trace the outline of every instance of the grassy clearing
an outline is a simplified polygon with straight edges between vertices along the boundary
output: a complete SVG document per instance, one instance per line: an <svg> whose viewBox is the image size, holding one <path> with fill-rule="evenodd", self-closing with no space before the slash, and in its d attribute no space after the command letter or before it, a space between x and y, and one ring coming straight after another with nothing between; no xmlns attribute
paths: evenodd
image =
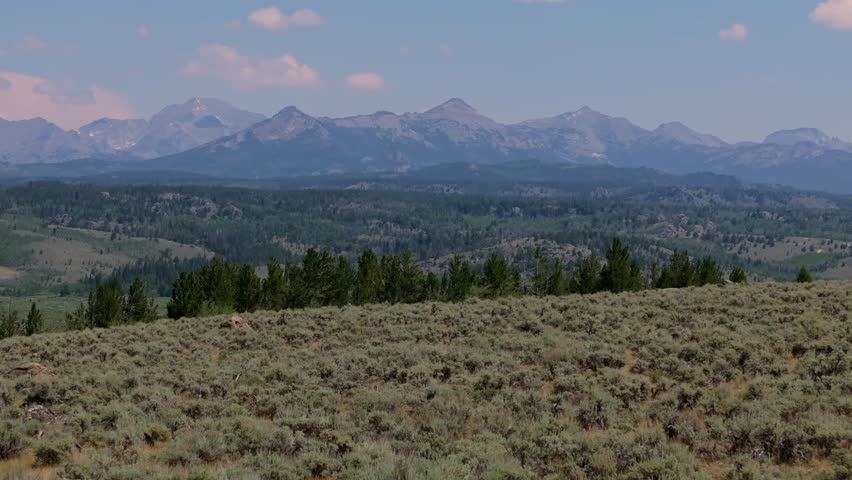
<svg viewBox="0 0 852 480"><path fill-rule="evenodd" d="M730 253L739 252L747 258L772 262L793 262L800 258L809 259L808 253L823 254L828 257L848 251L852 247L852 243L827 239L803 237L789 237L775 242L771 245L764 243L758 243L746 241L729 249Z"/></svg>
<svg viewBox="0 0 852 480"><path fill-rule="evenodd" d="M0 343L0 419L16 475L24 475L36 465L54 464L55 470L40 470L41 478L142 478L277 479L284 478L657 479L774 478L843 479L852 467L852 337L849 333L852 284L820 282L808 285L774 284L548 298L473 300L465 304L380 305L245 315L251 331L221 327L224 317L162 321L148 325L10 339ZM14 375L10 371L26 362L39 362L49 373Z"/></svg>
<svg viewBox="0 0 852 480"><path fill-rule="evenodd" d="M108 274L116 268L129 264L141 258L156 257L167 250L173 258L211 257L211 253L202 248L161 239L148 239L119 236L113 239L110 233L101 231L60 227L42 224L31 218L8 215L2 215L0 219L0 240L5 240L0 248L0 286L33 290L56 288L64 284L74 284L93 272Z"/></svg>
<svg viewBox="0 0 852 480"><path fill-rule="evenodd" d="M86 297L50 295L32 295L30 296L0 296L0 309L5 310L10 308L18 312L19 318L24 318L29 311L31 304L35 303L44 316L44 328L46 332L59 332L65 330L65 322L66 314L75 310L81 302L86 302ZM166 312L165 306L168 302L169 298L155 298L160 314L164 317Z"/></svg>
<svg viewBox="0 0 852 480"><path fill-rule="evenodd" d="M848 257L840 261L837 266L833 267L818 275L819 277L831 280L835 280L848 279L852 278L852 257Z"/></svg>

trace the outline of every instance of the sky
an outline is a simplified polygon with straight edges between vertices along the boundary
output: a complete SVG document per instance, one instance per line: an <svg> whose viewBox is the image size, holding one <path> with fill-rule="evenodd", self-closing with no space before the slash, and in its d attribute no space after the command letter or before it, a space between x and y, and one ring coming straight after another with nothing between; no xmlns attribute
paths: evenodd
<svg viewBox="0 0 852 480"><path fill-rule="evenodd" d="M453 97L463 98L483 114L505 123L556 115L588 106L609 115L625 117L647 129L672 120L731 141L758 140L781 128L814 127L852 141L852 0L280 0L183 0L36 2L28 0L4 0L0 12L0 118L12 120L41 116L65 128L75 128L99 118L147 118L165 106L195 97L217 97L244 109L270 115L291 104L312 115L340 116L383 111L422 111Z"/></svg>

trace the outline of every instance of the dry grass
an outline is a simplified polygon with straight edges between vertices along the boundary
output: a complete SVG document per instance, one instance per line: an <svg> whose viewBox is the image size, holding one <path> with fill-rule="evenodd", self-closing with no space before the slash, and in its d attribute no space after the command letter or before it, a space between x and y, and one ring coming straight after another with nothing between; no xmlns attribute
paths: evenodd
<svg viewBox="0 0 852 480"><path fill-rule="evenodd" d="M0 282L12 281L18 278L19 274L17 271L11 268L0 266Z"/></svg>
<svg viewBox="0 0 852 480"><path fill-rule="evenodd" d="M122 237L112 240L110 232L61 227L54 225L43 226L34 220L18 217L0 216L0 227L9 229L13 227L15 235L27 239L29 258L24 264L0 266L0 281L13 286L15 281L31 281L46 287L78 282L94 271L107 274L116 268L130 264L141 258L154 257L168 250L172 256L180 258L212 257L212 253L203 248L161 239Z"/></svg>
<svg viewBox="0 0 852 480"><path fill-rule="evenodd" d="M852 243L838 241L827 239L800 237L789 237L776 242L771 246L764 246L763 244L750 242L747 241L729 250L733 253L738 251L743 245L746 250L745 256L749 258L771 262L784 262L809 253L813 248L813 253L838 253L842 252L841 245L847 245L847 248L852 248Z"/></svg>
<svg viewBox="0 0 852 480"><path fill-rule="evenodd" d="M832 280L852 279L852 257L842 259L837 266L820 273L818 276L825 279Z"/></svg>
<svg viewBox="0 0 852 480"><path fill-rule="evenodd" d="M852 467L852 337L849 333L852 284L820 282L810 285L774 284L548 298L473 300L465 304L383 305L250 314L245 317L255 329L247 332L221 328L223 317L169 321L104 330L45 335L0 341L0 423L18 432L27 445L24 453L0 465L0 478L13 471L22 476L35 461L29 454L47 445L66 451L57 470L63 478L144 479L200 478L223 479L335 478L673 479L750 478L836 479ZM35 361L58 373L39 379L6 373L22 363ZM51 414L35 418L29 411L41 405Z"/></svg>

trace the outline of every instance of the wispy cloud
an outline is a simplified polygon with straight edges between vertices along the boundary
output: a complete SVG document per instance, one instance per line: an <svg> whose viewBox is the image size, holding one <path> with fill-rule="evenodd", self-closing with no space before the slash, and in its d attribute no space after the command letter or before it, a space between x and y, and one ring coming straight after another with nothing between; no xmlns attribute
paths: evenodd
<svg viewBox="0 0 852 480"><path fill-rule="evenodd" d="M148 26L144 24L141 24L136 27L135 31L137 36L144 39L149 38L151 34L150 30Z"/></svg>
<svg viewBox="0 0 852 480"><path fill-rule="evenodd" d="M48 43L39 37L34 35L26 35L15 43L14 47L19 50L42 50L48 48Z"/></svg>
<svg viewBox="0 0 852 480"><path fill-rule="evenodd" d="M810 15L811 20L826 27L837 30L852 30L852 0L828 0L819 4Z"/></svg>
<svg viewBox="0 0 852 480"><path fill-rule="evenodd" d="M347 84L352 88L362 90L379 90L385 87L386 82L382 76L373 72L365 72L361 73L356 73L348 76L346 80Z"/></svg>
<svg viewBox="0 0 852 480"><path fill-rule="evenodd" d="M287 54L274 58L263 58L244 55L232 47L220 44L203 44L198 51L198 58L189 62L180 72L183 76L217 78L225 81L241 89L252 89L258 87L286 86L295 87L314 87L320 84L319 74L311 67L298 61L293 55Z"/></svg>
<svg viewBox="0 0 852 480"><path fill-rule="evenodd" d="M740 24L735 24L719 31L718 35L721 40L732 41L736 41L741 42L747 40L749 33L747 26Z"/></svg>
<svg viewBox="0 0 852 480"><path fill-rule="evenodd" d="M320 25L324 23L324 19L316 11L309 9L300 9L295 11L289 16L276 7L268 7L252 11L248 16L248 20L255 25L260 28L271 31L283 31L293 27L310 27Z"/></svg>
<svg viewBox="0 0 852 480"><path fill-rule="evenodd" d="M0 118L11 120L20 120L41 117L55 123L63 128L72 129L101 118L131 118L135 116L134 110L123 96L115 92L95 84L83 88L70 80L55 82L45 78L12 72L0 71Z"/></svg>

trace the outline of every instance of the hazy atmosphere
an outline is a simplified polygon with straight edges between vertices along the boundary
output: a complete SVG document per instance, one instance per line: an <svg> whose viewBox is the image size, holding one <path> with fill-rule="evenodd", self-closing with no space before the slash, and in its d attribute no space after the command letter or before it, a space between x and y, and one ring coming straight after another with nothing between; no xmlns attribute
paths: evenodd
<svg viewBox="0 0 852 480"><path fill-rule="evenodd" d="M852 123L852 0L313 0L5 1L0 18L0 480L851 480L852 476Z"/></svg>
<svg viewBox="0 0 852 480"><path fill-rule="evenodd" d="M270 115L291 104L315 116L339 116L385 110L399 113L424 110L452 97L462 97L484 114L506 123L554 115L586 105L609 114L627 117L647 129L675 119L729 141L759 141L776 129L799 127L818 127L831 135L852 140L849 86L852 64L843 58L852 45L852 4L847 0L775 0L691 2L664 0L629 2L610 0L486 0L410 2L393 1L229 2L183 1L113 2L106 1L56 2L48 8L34 2L6 2L0 44L0 117L11 120L41 116L65 128L75 128L101 117L150 117L160 106L199 96L219 97L245 109Z"/></svg>

